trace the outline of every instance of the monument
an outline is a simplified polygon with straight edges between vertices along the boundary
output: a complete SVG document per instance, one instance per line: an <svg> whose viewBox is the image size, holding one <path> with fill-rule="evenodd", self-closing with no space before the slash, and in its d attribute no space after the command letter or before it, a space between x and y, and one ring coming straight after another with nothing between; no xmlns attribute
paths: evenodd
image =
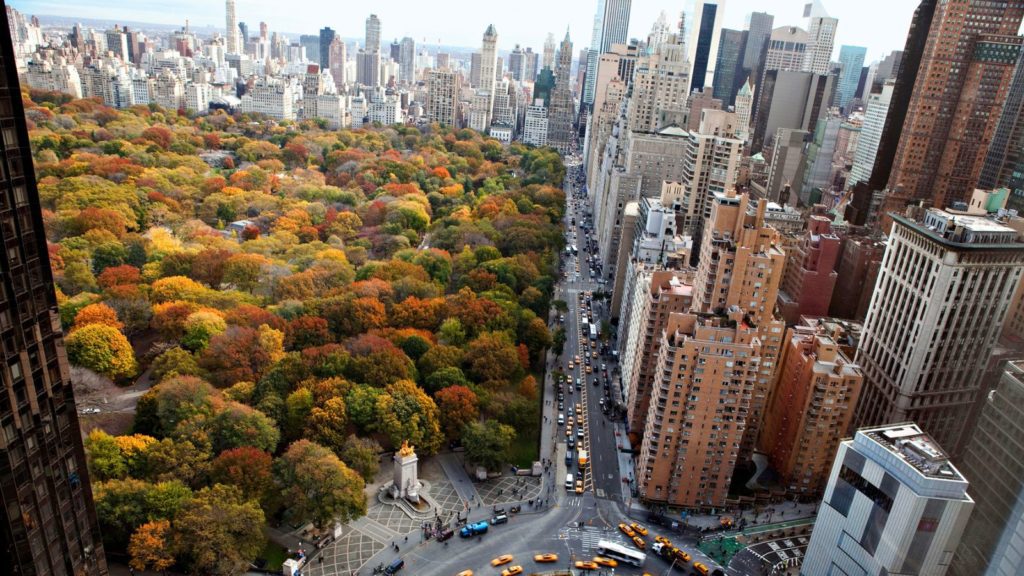
<svg viewBox="0 0 1024 576"><path fill-rule="evenodd" d="M394 457L394 474L391 489L391 495L393 499L403 498L415 504L420 502L419 492L421 485L418 479L418 471L417 466L418 458L414 451L413 447L409 446L408 442L404 441L402 446Z"/></svg>

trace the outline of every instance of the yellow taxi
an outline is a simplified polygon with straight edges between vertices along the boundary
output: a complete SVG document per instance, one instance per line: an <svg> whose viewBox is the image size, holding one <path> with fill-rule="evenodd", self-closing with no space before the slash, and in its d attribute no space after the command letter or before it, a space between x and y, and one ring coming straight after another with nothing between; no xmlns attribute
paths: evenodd
<svg viewBox="0 0 1024 576"><path fill-rule="evenodd" d="M586 374L590 374L592 373L592 369L588 364L585 369Z"/></svg>
<svg viewBox="0 0 1024 576"><path fill-rule="evenodd" d="M554 553L546 553L542 554L538 554L534 556L534 561L538 563L545 563L556 562L558 559L558 555Z"/></svg>
<svg viewBox="0 0 1024 576"><path fill-rule="evenodd" d="M596 570L600 567L595 562L591 561L576 561L574 566L578 569L583 570Z"/></svg>
<svg viewBox="0 0 1024 576"><path fill-rule="evenodd" d="M509 563L513 560L513 556L509 554L505 554L495 558L491 562L491 566L498 566L503 565Z"/></svg>
<svg viewBox="0 0 1024 576"><path fill-rule="evenodd" d="M630 524L630 527L637 533L643 536L648 535L648 530L644 527L635 522Z"/></svg>
<svg viewBox="0 0 1024 576"><path fill-rule="evenodd" d="M601 566L613 568L617 567L617 561L613 559L599 556L596 556L591 560L595 563Z"/></svg>
<svg viewBox="0 0 1024 576"><path fill-rule="evenodd" d="M684 551L676 547L675 547L670 550L675 558L684 563L688 563L691 559L690 555Z"/></svg>
<svg viewBox="0 0 1024 576"><path fill-rule="evenodd" d="M573 370L574 368L574 364L571 360L568 364L568 368L569 370Z"/></svg>
<svg viewBox="0 0 1024 576"><path fill-rule="evenodd" d="M577 363L581 362L580 361L580 357L579 355L575 355L574 357L574 361Z"/></svg>
<svg viewBox="0 0 1024 576"><path fill-rule="evenodd" d="M618 526L619 530L623 532L626 536L631 538L636 535L634 531L627 525L621 522Z"/></svg>
<svg viewBox="0 0 1024 576"><path fill-rule="evenodd" d="M467 569L458 573L456 576L474 576L474 574L472 570Z"/></svg>
<svg viewBox="0 0 1024 576"><path fill-rule="evenodd" d="M645 549L646 544L644 540L638 535L633 535L632 540L636 547L642 550Z"/></svg>
<svg viewBox="0 0 1024 576"><path fill-rule="evenodd" d="M584 487L583 482L582 480L578 480L576 481L575 490L576 494L582 494L584 491Z"/></svg>
<svg viewBox="0 0 1024 576"><path fill-rule="evenodd" d="M566 435L567 437L572 435L572 429L571 427L567 427L566 430Z"/></svg>
<svg viewBox="0 0 1024 576"><path fill-rule="evenodd" d="M667 538L663 536L657 535L659 536L655 536L654 540L659 543L663 544L664 546L669 547L671 548L672 544L671 541Z"/></svg>
<svg viewBox="0 0 1024 576"><path fill-rule="evenodd" d="M709 568L704 564L700 562L694 562L693 567L697 572L703 576L709 575Z"/></svg>
<svg viewBox="0 0 1024 576"><path fill-rule="evenodd" d="M523 573L523 567L519 565L509 567L501 572L501 576L514 576Z"/></svg>
<svg viewBox="0 0 1024 576"><path fill-rule="evenodd" d="M577 403L576 402L575 407L576 412L581 414L582 412L582 407L581 403Z"/></svg>

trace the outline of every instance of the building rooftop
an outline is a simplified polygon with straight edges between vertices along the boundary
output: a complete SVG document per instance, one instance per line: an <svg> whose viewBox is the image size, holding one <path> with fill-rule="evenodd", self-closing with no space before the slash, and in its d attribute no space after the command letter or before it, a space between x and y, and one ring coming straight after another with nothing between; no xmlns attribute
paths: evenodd
<svg viewBox="0 0 1024 576"><path fill-rule="evenodd" d="M929 208L920 220L897 214L890 214L894 221L919 232L950 248L963 249L1007 249L1024 250L1024 242L1021 242L1021 233L1016 229L1008 225L997 217L958 214L935 208Z"/></svg>
<svg viewBox="0 0 1024 576"><path fill-rule="evenodd" d="M860 451L875 460L916 492L925 496L958 499L969 498L966 493L968 482L951 462L947 454L932 437L915 424L908 422L858 430L853 441Z"/></svg>

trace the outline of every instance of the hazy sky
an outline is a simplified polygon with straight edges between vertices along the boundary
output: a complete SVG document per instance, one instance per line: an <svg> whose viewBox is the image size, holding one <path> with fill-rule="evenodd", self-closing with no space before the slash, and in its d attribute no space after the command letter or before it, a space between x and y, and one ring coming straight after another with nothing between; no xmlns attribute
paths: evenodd
<svg viewBox="0 0 1024 576"><path fill-rule="evenodd" d="M487 25L493 23L499 34L499 49L510 50L517 43L540 52L547 33L552 32L560 41L568 25L575 52L589 45L597 0L518 0L497 2L493 0L382 0L375 2L356 2L352 0L236 0L238 20L247 23L252 33L258 33L259 21L266 21L271 29L295 33L313 33L326 24L347 38L363 38L365 17L374 10L382 20L382 36L386 42L409 35L419 43L477 46ZM224 26L224 1L215 0L7 0L9 4L28 14L72 16L170 24L183 23L187 17L194 25ZM916 0L822 0L830 15L839 19L835 58L842 43L868 47L868 62L879 59L891 50L902 49ZM752 11L765 11L775 15L775 25L804 25L802 10L805 0L725 0L725 28L743 29L746 16ZM630 37L645 38L660 11L665 10L672 24L680 10L691 7L695 0L634 0L630 22Z"/></svg>

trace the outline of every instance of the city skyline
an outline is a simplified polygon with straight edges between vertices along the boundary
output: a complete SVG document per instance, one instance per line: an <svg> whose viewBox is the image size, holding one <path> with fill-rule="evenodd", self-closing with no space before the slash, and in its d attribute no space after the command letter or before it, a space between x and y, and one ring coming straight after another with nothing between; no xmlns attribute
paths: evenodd
<svg viewBox="0 0 1024 576"><path fill-rule="evenodd" d="M362 39L365 18L374 10L382 20L382 42L409 36L425 46L443 45L473 48L478 46L480 32L493 22L500 30L498 46L499 52L510 51L516 43L539 51L549 31L560 39L567 25L571 37L585 43L591 36L596 0L561 5L532 0L517 4L518 10L515 14L482 13L468 10L469 6L458 0L446 0L441 3L451 10L416 11L411 0L401 0L356 11L346 6L320 6L308 2L309 10L296 10L283 13L270 0L243 0L236 3L237 20L253 26L260 21L266 21L273 30L296 34L313 34L325 25L335 29L343 39ZM28 15L76 17L170 25L184 23L186 17L192 26L224 28L224 3L183 0L175 11L166 11L166 4L147 0L136 2L117 0L98 6L88 0L18 0L8 4ZM839 20L833 59L837 58L839 46L845 44L864 45L867 49L866 65L880 59L893 50L901 50L915 5L911 3L894 6L879 0L867 0L856 4L833 1L824 5L828 14ZM747 16L754 11L765 11L775 15L775 26L795 25L806 26L803 10L804 0L776 0L767 5L751 0L730 0L725 6L722 27L743 30ZM661 11L665 11L672 27L677 19L673 13L682 4L692 22L693 0L676 3L665 0L633 0L628 37L644 39ZM444 18L461 11L458 27L453 27ZM538 28L534 15L542 11L546 28ZM889 17L880 20L874 16L883 10Z"/></svg>

